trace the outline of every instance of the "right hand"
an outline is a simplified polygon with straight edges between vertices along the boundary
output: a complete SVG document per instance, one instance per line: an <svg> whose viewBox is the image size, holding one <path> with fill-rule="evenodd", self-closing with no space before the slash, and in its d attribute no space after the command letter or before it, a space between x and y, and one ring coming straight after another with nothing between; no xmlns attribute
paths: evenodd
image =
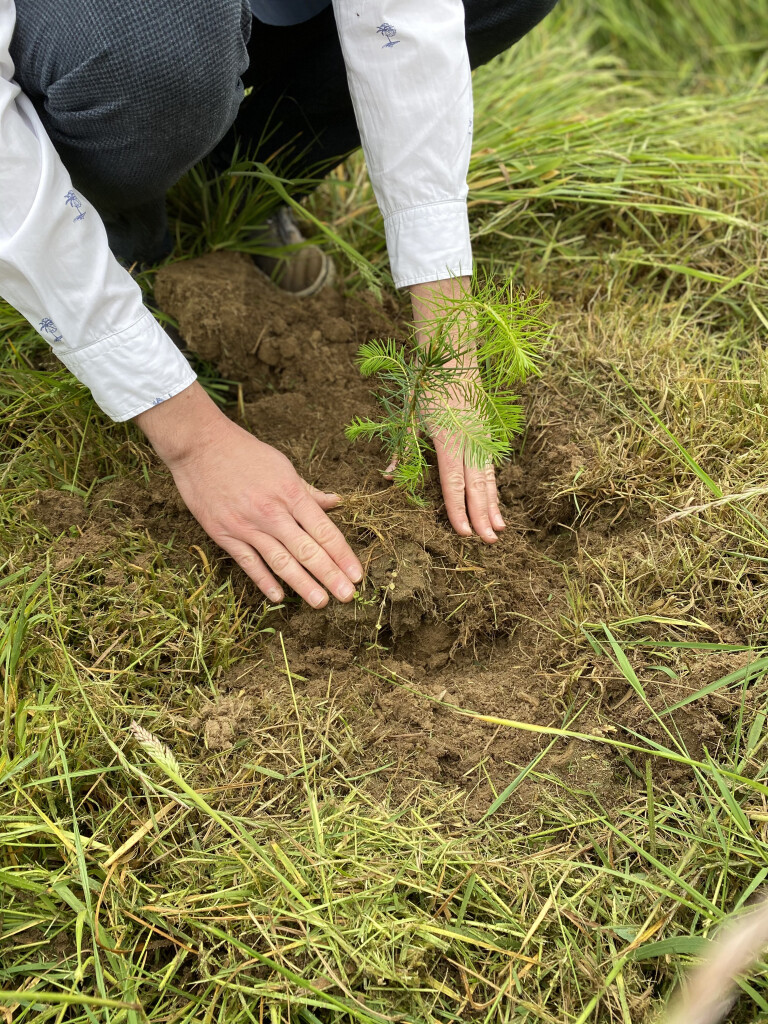
<svg viewBox="0 0 768 1024"><path fill-rule="evenodd" d="M441 486L448 518L459 535L470 536L473 528L484 542L490 544L498 540L497 532L506 529L500 510L494 466L482 468L469 465L457 451L457 439L444 430L430 429L437 457ZM470 277L453 277L410 286L417 345L425 347L440 334L442 318L448 315L455 324L452 303L471 293ZM464 349L462 356L445 365L452 368L456 375L455 385L435 398L435 407L450 406L464 413L468 409L467 386L478 374L474 344L465 343L453 326L450 341L457 349ZM394 462L385 473L390 473L394 468Z"/></svg>
<svg viewBox="0 0 768 1024"><path fill-rule="evenodd" d="M190 388L139 415L136 419L171 472L182 499L209 536L232 556L269 600L277 603L285 596L276 576L284 581L315 609L328 603L326 588L341 601L350 601L363 574L362 566L341 533L325 513L341 501L337 495L323 493L305 482L283 455L228 419L196 383Z"/></svg>

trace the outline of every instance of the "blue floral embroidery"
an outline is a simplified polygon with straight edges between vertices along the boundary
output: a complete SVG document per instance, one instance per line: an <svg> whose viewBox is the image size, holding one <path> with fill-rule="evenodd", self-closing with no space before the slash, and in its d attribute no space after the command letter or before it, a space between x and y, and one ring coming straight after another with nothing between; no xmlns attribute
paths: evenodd
<svg viewBox="0 0 768 1024"><path fill-rule="evenodd" d="M46 317L39 323L39 331L52 335L52 339L53 343L63 342L63 335L58 333L58 329L52 319Z"/></svg>
<svg viewBox="0 0 768 1024"><path fill-rule="evenodd" d="M78 213L73 222L84 219L87 211L82 209L82 202L77 196L73 189L65 194L65 204L76 209Z"/></svg>
<svg viewBox="0 0 768 1024"><path fill-rule="evenodd" d="M395 27L388 23L383 23L376 29L377 33L387 38L388 42L386 42L382 48L392 47L398 44L401 40L392 38L396 35L397 31Z"/></svg>
<svg viewBox="0 0 768 1024"><path fill-rule="evenodd" d="M153 400L152 406L156 406L163 403L166 399L165 397L158 397Z"/></svg>

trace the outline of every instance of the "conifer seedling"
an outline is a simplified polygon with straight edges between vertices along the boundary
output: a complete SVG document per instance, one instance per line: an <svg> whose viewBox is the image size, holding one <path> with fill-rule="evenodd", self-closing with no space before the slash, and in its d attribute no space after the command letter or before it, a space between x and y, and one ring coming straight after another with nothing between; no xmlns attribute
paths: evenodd
<svg viewBox="0 0 768 1024"><path fill-rule="evenodd" d="M360 347L357 361L363 376L377 378L376 394L383 412L379 420L356 418L345 431L350 440L379 438L394 465L393 481L420 503L419 493L424 486L433 436L447 437L449 450L462 455L466 464L473 466L498 465L510 455L513 438L523 429L523 414L515 388L531 374L538 374L538 359L549 328L542 318L545 304L538 295L514 294L510 285L502 286L490 282L479 288L476 280L470 292L458 298L441 298L439 307L432 306L434 318L418 324L418 337L405 346L393 339L368 341Z"/></svg>

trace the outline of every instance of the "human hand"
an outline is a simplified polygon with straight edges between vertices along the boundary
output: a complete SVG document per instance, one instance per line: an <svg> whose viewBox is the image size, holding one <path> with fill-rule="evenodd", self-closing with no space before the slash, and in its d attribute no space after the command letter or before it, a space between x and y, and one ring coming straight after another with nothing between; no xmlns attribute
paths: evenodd
<svg viewBox="0 0 768 1024"><path fill-rule="evenodd" d="M436 430L431 435L436 451L442 491L449 520L458 534L470 536L473 528L484 542L493 543L498 540L497 532L506 528L500 511L494 465L481 468L468 464L457 448L457 439L446 430ZM432 331L443 313L450 310L450 300L458 298L470 285L469 278L451 278L410 287L417 344L428 345ZM467 352L462 359L445 364L455 370L457 385L435 401L447 404L466 415L468 411L466 381L478 373L474 352Z"/></svg>
<svg viewBox="0 0 768 1024"><path fill-rule="evenodd" d="M312 606L319 609L329 602L325 587L342 602L350 601L363 574L359 560L325 512L340 502L338 496L321 492L304 481L296 472L287 458L227 418L197 383L173 398L136 416L136 420L170 470L183 501L209 536L232 556L270 601L279 602L285 594L276 577L281 578Z"/></svg>
<svg viewBox="0 0 768 1024"><path fill-rule="evenodd" d="M505 530L505 524L500 511L494 465L481 468L469 465L457 450L455 440L445 430L431 434L437 457L442 492L448 517L456 532L465 536L472 535L472 527L484 542L495 543L498 539L496 531ZM463 407L463 403L457 399L455 407Z"/></svg>

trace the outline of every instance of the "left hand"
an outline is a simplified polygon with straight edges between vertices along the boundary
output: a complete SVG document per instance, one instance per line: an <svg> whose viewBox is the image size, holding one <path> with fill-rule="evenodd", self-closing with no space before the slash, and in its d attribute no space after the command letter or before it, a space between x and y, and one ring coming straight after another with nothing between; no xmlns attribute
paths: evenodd
<svg viewBox="0 0 768 1024"><path fill-rule="evenodd" d="M470 537L473 528L485 543L495 543L498 539L497 533L506 527L500 511L494 467L480 468L467 465L462 456L457 455L451 439L444 431L432 436L437 456L442 491L449 520L457 533Z"/></svg>
<svg viewBox="0 0 768 1024"><path fill-rule="evenodd" d="M457 454L452 437L444 431L432 435L437 457L442 490L448 517L457 534L468 536L474 531L488 544L498 540L497 532L506 528L500 511L494 467L478 468L466 464L463 457ZM433 321L439 313L441 299L458 297L469 288L469 278L454 278L410 286L418 343L424 343L428 340L419 329L419 322ZM465 407L459 388L453 399L457 407ZM457 363L457 373L473 372L474 366L461 366Z"/></svg>

